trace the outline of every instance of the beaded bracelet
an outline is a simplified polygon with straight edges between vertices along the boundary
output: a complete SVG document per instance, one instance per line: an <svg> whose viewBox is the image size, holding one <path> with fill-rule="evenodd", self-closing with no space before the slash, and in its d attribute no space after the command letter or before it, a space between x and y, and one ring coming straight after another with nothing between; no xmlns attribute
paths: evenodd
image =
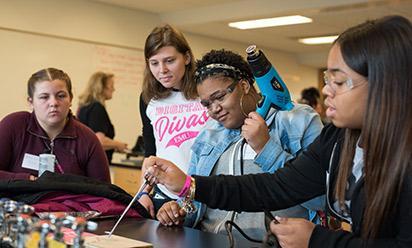
<svg viewBox="0 0 412 248"><path fill-rule="evenodd" d="M196 208L193 202L195 195L195 187L196 189L195 181L194 179L190 177L190 185L187 194L183 197L179 199L182 208L187 214L191 214L195 212L196 210Z"/></svg>

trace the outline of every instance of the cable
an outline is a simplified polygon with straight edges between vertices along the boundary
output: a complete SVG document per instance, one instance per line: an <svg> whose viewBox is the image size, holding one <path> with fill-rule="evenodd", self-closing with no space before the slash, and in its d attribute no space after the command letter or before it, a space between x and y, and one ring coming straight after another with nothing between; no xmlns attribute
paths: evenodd
<svg viewBox="0 0 412 248"><path fill-rule="evenodd" d="M235 226L238 231L247 239L251 241L253 240L243 232L240 227L235 224L234 219L236 212L233 212L230 221L226 221L225 224L225 228L228 234L229 241L230 245L230 247L234 247L234 239L232 230L232 226ZM244 146L246 143L246 139L244 139L241 141L240 152L240 175L243 175L244 173L244 165L243 152ZM255 240L254 242L262 243L262 241Z"/></svg>
<svg viewBox="0 0 412 248"><path fill-rule="evenodd" d="M229 220L225 222L225 227L228 232L230 228L231 230L232 226L236 228L243 237L252 242L259 243L263 243L263 241L261 240L254 239L248 236L235 222ZM233 236L232 231L229 232L231 233L230 237L229 235L230 247L234 247L234 240Z"/></svg>
<svg viewBox="0 0 412 248"><path fill-rule="evenodd" d="M270 232L270 230L267 232L263 240L259 240L249 237L233 220L234 215L232 215L232 219L225 222L225 228L228 234L229 242L229 247L231 248L235 247L235 241L233 236L232 227L235 227L243 237L252 242L257 243L263 243L262 247L270 247L279 248L281 247L276 236ZM269 211L265 210L265 218L268 222L269 224L273 219L277 224L278 222L277 221Z"/></svg>
<svg viewBox="0 0 412 248"><path fill-rule="evenodd" d="M266 235L264 240L257 240L249 237L234 221L234 217L236 213L237 212L233 212L232 216L230 221L226 221L225 224L225 228L228 234L229 242L230 243L230 247L234 247L234 239L232 230L232 226L234 226L239 232L243 237L250 241L258 243L262 243L267 247L280 247L276 236L269 233ZM246 139L241 140L240 153L240 175L244 175L244 158L243 154L244 146L246 143ZM278 112L276 111L273 116L274 117L270 117L272 121L276 118ZM269 211L265 211L265 216L269 213L271 213ZM273 219L275 218L270 214L269 216Z"/></svg>
<svg viewBox="0 0 412 248"><path fill-rule="evenodd" d="M234 217L234 213L233 213L230 221L226 221L225 224L225 228L228 234L229 242L229 246L230 248L234 247L234 239L232 231L232 225L229 226L228 223L234 223L233 221Z"/></svg>
<svg viewBox="0 0 412 248"><path fill-rule="evenodd" d="M244 146L246 143L246 139L243 139L241 144L240 151L240 175L243 175L244 173L244 165L243 152Z"/></svg>

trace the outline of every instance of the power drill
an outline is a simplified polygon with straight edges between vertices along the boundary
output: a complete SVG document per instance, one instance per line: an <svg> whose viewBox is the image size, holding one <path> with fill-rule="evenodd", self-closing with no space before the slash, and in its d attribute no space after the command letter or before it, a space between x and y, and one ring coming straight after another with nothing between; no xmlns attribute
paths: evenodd
<svg viewBox="0 0 412 248"><path fill-rule="evenodd" d="M258 105L256 112L260 114L264 118L266 117L271 107L273 107L279 110L290 110L293 108L293 104L291 100L290 94L288 89L276 70L268 60L261 50L257 49L256 45L250 45L246 50L247 56L247 60L249 64L256 81L261 92L262 98Z"/></svg>

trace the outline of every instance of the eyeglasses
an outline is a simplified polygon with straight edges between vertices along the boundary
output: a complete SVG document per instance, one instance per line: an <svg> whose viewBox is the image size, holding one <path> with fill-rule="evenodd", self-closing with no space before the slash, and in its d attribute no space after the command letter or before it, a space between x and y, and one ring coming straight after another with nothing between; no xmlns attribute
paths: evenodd
<svg viewBox="0 0 412 248"><path fill-rule="evenodd" d="M202 100L200 101L201 105L209 109L210 109L213 103L217 103L220 104L224 102L226 95L233 92L238 82L239 81L235 81L229 85L226 89L215 92L210 96L208 100Z"/></svg>
<svg viewBox="0 0 412 248"><path fill-rule="evenodd" d="M349 91L355 87L363 84L364 83L354 84L353 79L347 76L344 72L340 71L333 71L327 70L323 72L324 74L324 83L330 87L333 91L335 95L337 95L345 93Z"/></svg>

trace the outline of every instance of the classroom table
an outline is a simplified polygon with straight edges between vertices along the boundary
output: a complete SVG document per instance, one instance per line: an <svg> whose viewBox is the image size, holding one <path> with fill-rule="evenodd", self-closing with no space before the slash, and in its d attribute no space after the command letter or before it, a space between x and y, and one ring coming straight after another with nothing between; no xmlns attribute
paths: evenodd
<svg viewBox="0 0 412 248"><path fill-rule="evenodd" d="M124 190L131 195L135 195L141 184L141 168L144 157L135 157L127 159L125 154L114 153L113 158L110 164L110 168L111 182Z"/></svg>
<svg viewBox="0 0 412 248"><path fill-rule="evenodd" d="M216 234L204 232L192 228L184 227L167 227L162 225L157 221L149 219L132 219L128 218L121 221L114 233L116 235L151 243L155 247L163 247L172 248L176 247L183 248L187 247L206 248L214 248L229 247L229 242L227 236L220 234ZM98 220L98 229L94 232L97 234L104 234L105 231L110 231L117 219ZM261 247L261 244L249 242L245 238L236 242L236 247Z"/></svg>

